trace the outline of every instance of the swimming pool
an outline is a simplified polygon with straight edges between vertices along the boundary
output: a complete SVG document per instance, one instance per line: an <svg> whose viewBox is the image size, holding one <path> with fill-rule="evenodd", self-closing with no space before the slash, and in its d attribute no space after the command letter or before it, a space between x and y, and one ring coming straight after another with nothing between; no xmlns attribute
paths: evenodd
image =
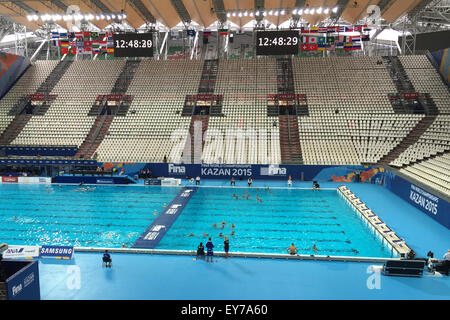
<svg viewBox="0 0 450 320"><path fill-rule="evenodd" d="M8 185L2 184L0 188L0 241L10 244L33 245L65 245L101 247L121 247L123 243L129 248L137 238L155 218L154 211L162 212L164 203L168 204L179 191L179 188L172 188L154 187L150 188L107 186L98 186L92 191L81 192L77 186L61 186L63 187L40 185Z"/></svg>
<svg viewBox="0 0 450 320"><path fill-rule="evenodd" d="M222 188L199 188L178 218L158 245L157 249L173 249L194 250L201 241L204 245L208 238L204 233L212 237L217 250L223 251L223 238L219 237L220 232L230 239L230 251L247 252L286 253L287 247L294 243L301 254L310 254L344 256L391 257L391 252L374 235L338 194L335 190L322 190L318 191L294 189L276 189L254 188L250 189ZM219 229L223 220L225 224L223 229ZM318 249L313 251L313 245ZM215 222L217 227L212 226ZM235 235L231 235L234 230Z"/></svg>
<svg viewBox="0 0 450 320"><path fill-rule="evenodd" d="M334 189L317 191L296 189L230 188L203 187L198 190L156 248L165 249L195 250L199 243L208 241L206 234L212 237L217 250L223 251L223 240L218 233L228 236L230 240L230 251L274 253L286 253L286 249L293 242L302 254L374 257L391 257L391 253L372 233ZM121 247L124 242L128 248L156 218L155 212L162 213L164 204L169 204L182 188L174 187L97 186L95 190L83 192L74 186L16 185L0 185L0 241L12 244L32 245L39 244L70 245L86 247ZM227 222L221 230L222 221ZM318 249L313 251L313 244Z"/></svg>

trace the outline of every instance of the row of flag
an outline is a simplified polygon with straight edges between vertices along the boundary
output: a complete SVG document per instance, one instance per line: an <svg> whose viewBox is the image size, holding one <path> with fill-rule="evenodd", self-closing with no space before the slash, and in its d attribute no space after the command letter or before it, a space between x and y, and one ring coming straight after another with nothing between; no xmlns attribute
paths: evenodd
<svg viewBox="0 0 450 320"><path fill-rule="evenodd" d="M331 44L304 44L300 45L301 51L335 51L346 50L344 51L353 50L362 50L361 43L355 43L351 42L349 43L337 42L339 43Z"/></svg>
<svg viewBox="0 0 450 320"><path fill-rule="evenodd" d="M106 54L104 53L113 54L114 52L114 48L76 48L72 47L72 48L65 47L61 47L61 54L70 54L74 55L79 54Z"/></svg>
<svg viewBox="0 0 450 320"><path fill-rule="evenodd" d="M113 36L114 32L110 31L93 32L89 31L85 31L83 32L52 32L51 34L51 38L54 39L65 39L84 38L88 38L93 39L102 38L100 39L111 37Z"/></svg>
<svg viewBox="0 0 450 320"><path fill-rule="evenodd" d="M302 43L311 44L322 44L326 43L331 44L337 42L353 42L366 41L370 41L370 36L368 35L358 35L354 36L330 36L326 37L320 36L303 36L301 37L301 41Z"/></svg>
<svg viewBox="0 0 450 320"><path fill-rule="evenodd" d="M339 26L317 27L303 27L299 30L301 34L324 33L334 33L355 32L370 32L372 29L366 25L355 25L353 26Z"/></svg>

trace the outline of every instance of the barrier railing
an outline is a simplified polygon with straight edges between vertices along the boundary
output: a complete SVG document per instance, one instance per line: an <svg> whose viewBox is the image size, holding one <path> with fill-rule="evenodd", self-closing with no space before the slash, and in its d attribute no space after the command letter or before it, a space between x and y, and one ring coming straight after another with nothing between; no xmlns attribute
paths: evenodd
<svg viewBox="0 0 450 320"><path fill-rule="evenodd" d="M341 186L337 189L339 195L349 203L350 205L359 216L381 241L383 245L387 246L396 257L405 258L411 250L404 240L398 237L392 229L390 228L374 213L354 194L345 186Z"/></svg>

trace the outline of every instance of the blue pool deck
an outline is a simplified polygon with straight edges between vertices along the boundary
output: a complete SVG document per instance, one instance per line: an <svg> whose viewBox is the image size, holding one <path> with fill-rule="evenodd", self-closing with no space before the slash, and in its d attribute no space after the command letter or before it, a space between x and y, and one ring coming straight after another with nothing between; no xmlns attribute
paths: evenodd
<svg viewBox="0 0 450 320"><path fill-rule="evenodd" d="M111 269L102 267L100 253L76 253L73 261L40 260L39 264L42 299L166 299L174 300L183 299L246 299L250 300L269 299L281 300L304 299L450 299L450 277L437 277L426 274L421 278L388 277L367 271L375 263L314 261L300 261L279 259L233 258L227 259L219 257L212 263L197 261L191 256L177 256L116 253L112 255L114 265ZM416 252L418 257L425 257L429 249L440 259L450 247L450 230L441 225L381 186L369 184L346 184L350 189L391 227ZM254 181L253 187L286 187L286 182ZM201 181L201 186L229 186L229 181L217 180ZM311 182L294 182L293 188L311 188ZM321 183L322 188L335 188L343 183L330 183ZM247 187L246 181L236 181L236 187Z"/></svg>

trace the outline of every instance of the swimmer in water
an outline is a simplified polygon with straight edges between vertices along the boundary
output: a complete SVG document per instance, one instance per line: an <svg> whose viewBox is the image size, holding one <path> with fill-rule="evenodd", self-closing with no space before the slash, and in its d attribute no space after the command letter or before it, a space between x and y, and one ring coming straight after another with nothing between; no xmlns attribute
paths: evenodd
<svg viewBox="0 0 450 320"><path fill-rule="evenodd" d="M157 210L154 210L153 215L157 216L156 215L158 214Z"/></svg>
<svg viewBox="0 0 450 320"><path fill-rule="evenodd" d="M234 230L229 234L232 236L236 235L235 234L235 231Z"/></svg>
<svg viewBox="0 0 450 320"><path fill-rule="evenodd" d="M219 237L222 238L223 236L223 234L221 233L219 233Z"/></svg>
<svg viewBox="0 0 450 320"><path fill-rule="evenodd" d="M167 207L166 203L164 203L163 208L166 208Z"/></svg>
<svg viewBox="0 0 450 320"><path fill-rule="evenodd" d="M188 234L190 235L186 235L186 237L193 237L196 235L192 233Z"/></svg>
<svg viewBox="0 0 450 320"><path fill-rule="evenodd" d="M208 234L204 232L202 235L205 237L209 237L209 234Z"/></svg>
<svg viewBox="0 0 450 320"><path fill-rule="evenodd" d="M127 248L127 247L124 242L122 245L122 248Z"/></svg>
<svg viewBox="0 0 450 320"><path fill-rule="evenodd" d="M316 253L318 250L315 244L314 244L312 248Z"/></svg>
<svg viewBox="0 0 450 320"><path fill-rule="evenodd" d="M224 220L220 223L223 225L226 225L226 222Z"/></svg>
<svg viewBox="0 0 450 320"><path fill-rule="evenodd" d="M17 221L18 219L18 218L14 216L13 221Z"/></svg>
<svg viewBox="0 0 450 320"><path fill-rule="evenodd" d="M214 228L217 228L217 224L215 222L213 225Z"/></svg>

